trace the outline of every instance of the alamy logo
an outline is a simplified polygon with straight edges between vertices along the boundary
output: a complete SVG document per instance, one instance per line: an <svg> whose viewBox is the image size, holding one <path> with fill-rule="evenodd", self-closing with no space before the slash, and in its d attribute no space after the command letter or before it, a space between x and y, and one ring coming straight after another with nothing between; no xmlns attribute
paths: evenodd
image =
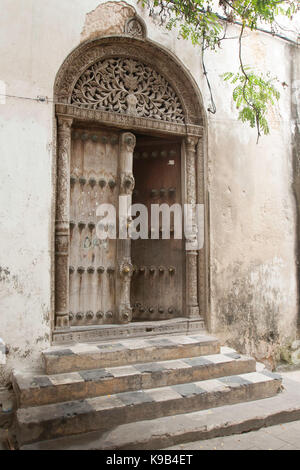
<svg viewBox="0 0 300 470"><path fill-rule="evenodd" d="M97 207L96 214L100 219L96 227L97 238L101 240L114 239L120 238L124 240L129 239L136 240L141 239L145 240L148 239L155 240L162 239L166 240L171 238L178 240L185 239L185 249L189 251L202 249L204 244L204 204L186 204L182 207L179 203L171 206L167 204L152 204L149 211L148 207L142 204L131 204L131 200L130 196L119 196L118 218L115 206L110 204L102 204Z"/></svg>

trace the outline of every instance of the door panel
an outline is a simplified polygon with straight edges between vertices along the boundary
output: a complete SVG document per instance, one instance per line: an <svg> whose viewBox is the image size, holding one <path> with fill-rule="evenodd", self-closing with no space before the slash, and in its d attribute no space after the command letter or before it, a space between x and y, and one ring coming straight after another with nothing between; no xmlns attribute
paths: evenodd
<svg viewBox="0 0 300 470"><path fill-rule="evenodd" d="M115 280L117 248L117 240L99 240L96 235L96 225L99 221L96 212L98 205L102 203L112 203L117 209L119 192L118 181L119 135L117 132L103 131L92 132L85 129L74 129L72 136L71 165L70 171L71 177L70 196L70 326L90 325L114 323L116 314L115 295Z"/></svg>
<svg viewBox="0 0 300 470"><path fill-rule="evenodd" d="M133 308L133 317L134 321L161 320L182 316L183 300L183 240L175 240L171 230L171 239L163 241L161 233L159 240L132 240L131 244L132 262L135 268L131 286L131 304ZM171 206L176 203L181 205L181 172L180 143L144 141L140 138L137 142L136 150L134 156L134 174L136 182L135 190L133 194L133 203L145 204L148 208L149 222L149 229L151 220L151 204L161 204L165 203ZM171 229L174 225L171 216ZM151 231L148 236L151 238Z"/></svg>

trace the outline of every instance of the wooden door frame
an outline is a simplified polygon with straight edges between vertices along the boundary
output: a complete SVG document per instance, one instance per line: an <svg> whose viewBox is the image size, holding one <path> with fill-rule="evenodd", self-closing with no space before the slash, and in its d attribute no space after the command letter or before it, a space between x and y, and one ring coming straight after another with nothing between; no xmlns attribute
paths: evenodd
<svg viewBox="0 0 300 470"><path fill-rule="evenodd" d="M99 126L107 126L133 133L138 132L159 136L172 136L182 138L182 150L181 154L182 166L183 203L197 203L206 205L204 152L205 148L204 130L205 116L198 87L188 72L175 56L151 41L125 37L113 37L86 42L72 52L59 71L55 84L55 112L57 127L56 176L55 220L54 291L54 310L53 327L54 331L69 331L69 241L70 183L71 133L72 125ZM171 84L180 100L185 116L185 123L159 120L134 114L120 114L106 110L94 109L72 104L71 95L76 81L88 66L100 58L113 56L134 57L135 60L142 60L161 72ZM186 287L185 291L186 317L190 319L207 318L208 296L208 272L207 267L208 241L207 236L202 250L186 252ZM206 220L208 215L206 210Z"/></svg>

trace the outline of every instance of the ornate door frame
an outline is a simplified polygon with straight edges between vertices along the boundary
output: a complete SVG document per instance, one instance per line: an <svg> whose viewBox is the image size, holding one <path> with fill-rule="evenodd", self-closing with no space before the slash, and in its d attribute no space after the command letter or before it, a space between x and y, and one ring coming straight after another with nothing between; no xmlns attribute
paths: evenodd
<svg viewBox="0 0 300 470"><path fill-rule="evenodd" d="M107 37L83 43L70 54L61 67L56 78L54 95L57 127L56 176L55 228L55 266L54 270L55 306L54 329L69 329L69 235L71 128L75 123L96 124L122 129L133 133L137 131L161 136L170 135L181 137L183 141L183 164L184 200L186 204L205 203L204 171L204 128L205 118L200 91L189 73L173 54L145 37L140 38L132 37L127 33L122 36ZM203 249L186 252L186 283L185 301L187 318L196 319L207 317L207 277L206 261L208 244L206 239ZM95 81L104 80L104 89L108 82L111 89L115 85L109 74L115 66L114 74L121 69L123 90L118 90L117 108L113 108L117 102L96 93ZM139 80L147 80L152 85L146 98L139 90ZM145 82L140 89L145 89Z"/></svg>

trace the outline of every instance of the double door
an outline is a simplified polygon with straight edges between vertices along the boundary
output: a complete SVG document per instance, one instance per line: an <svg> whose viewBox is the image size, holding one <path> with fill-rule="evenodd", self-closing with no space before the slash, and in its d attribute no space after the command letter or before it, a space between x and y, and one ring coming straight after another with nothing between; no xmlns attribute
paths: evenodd
<svg viewBox="0 0 300 470"><path fill-rule="evenodd" d="M151 204L180 204L181 198L180 144L136 136L130 133L104 129L88 129L79 127L72 130L70 173L70 247L69 259L70 326L86 326L166 319L182 315L183 301L183 258L182 240L174 240L173 216L171 215L170 239L163 239L162 230L158 240L151 240ZM141 240L119 239L119 211L120 197L125 197L128 205L135 203L143 204L147 207L149 216L149 238ZM115 232L116 238L100 239L98 230L101 220L105 221L103 228L111 234ZM110 222L103 218L103 211L98 211L104 204L112 208ZM131 222L129 216L127 226Z"/></svg>

